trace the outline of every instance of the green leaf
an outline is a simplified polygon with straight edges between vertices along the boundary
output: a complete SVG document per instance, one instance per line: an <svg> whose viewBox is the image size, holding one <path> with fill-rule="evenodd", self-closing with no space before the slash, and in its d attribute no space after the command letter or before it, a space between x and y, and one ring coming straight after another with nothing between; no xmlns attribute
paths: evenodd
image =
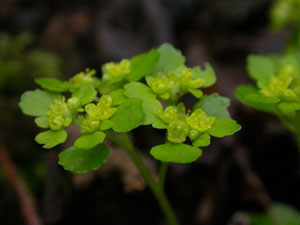
<svg viewBox="0 0 300 225"><path fill-rule="evenodd" d="M65 142L67 138L67 132L63 129L56 131L50 130L39 133L35 138L35 141L40 144L44 144L43 147L44 148L48 149L52 148L57 145L61 144Z"/></svg>
<svg viewBox="0 0 300 225"><path fill-rule="evenodd" d="M139 99L135 98L132 98L125 101L119 106L117 111L113 116L111 120L113 124L113 125L112 129L116 132L120 133L127 132L137 127L143 123L145 115L144 114L142 106L143 101Z"/></svg>
<svg viewBox="0 0 300 225"><path fill-rule="evenodd" d="M197 89L189 89L188 91L194 96L197 98L201 98L203 96L203 92L201 90Z"/></svg>
<svg viewBox="0 0 300 225"><path fill-rule="evenodd" d="M93 86L94 85L88 84L86 84L81 87L77 89L73 92L72 97L75 97L79 99L80 103L81 106L86 105L86 104L91 102L94 101L97 95L97 92Z"/></svg>
<svg viewBox="0 0 300 225"><path fill-rule="evenodd" d="M99 129L102 130L107 130L111 128L112 128L113 125L111 121L109 120L105 120L101 121L101 123Z"/></svg>
<svg viewBox="0 0 300 225"><path fill-rule="evenodd" d="M75 147L71 147L65 150L59 154L59 159L58 163L62 166L65 168L63 169L70 171L74 173L84 173L98 169L99 167L107 161L109 153L109 149L103 144L102 144L88 150L80 149L79 149Z"/></svg>
<svg viewBox="0 0 300 225"><path fill-rule="evenodd" d="M166 144L156 146L151 149L150 153L154 158L163 162L182 163L190 163L196 160L202 155L202 151L201 149L184 144L177 144L169 142L165 143Z"/></svg>
<svg viewBox="0 0 300 225"><path fill-rule="evenodd" d="M42 117L38 117L34 120L37 126L41 128L46 128L50 127L48 125L46 116L40 116Z"/></svg>
<svg viewBox="0 0 300 225"><path fill-rule="evenodd" d="M260 94L257 88L247 85L241 85L236 89L235 93L238 100L242 102L242 103L251 107L258 110L275 114L278 114L277 104L273 102L273 103L265 103L268 101L264 101L264 103L259 100L257 100L258 94ZM254 95L254 99L253 97Z"/></svg>
<svg viewBox="0 0 300 225"><path fill-rule="evenodd" d="M126 100L127 100L127 98L124 94L124 89L119 89L115 91L114 91L109 94L112 98L112 106L120 105L122 103Z"/></svg>
<svg viewBox="0 0 300 225"><path fill-rule="evenodd" d="M185 63L185 58L181 53L180 51L175 49L171 44L165 43L159 47L158 51L160 55L160 57L157 65L155 69L155 73L161 72L165 73L167 72L176 70L178 67Z"/></svg>
<svg viewBox="0 0 300 225"><path fill-rule="evenodd" d="M151 124L155 121L158 122L157 119L157 115L159 115L163 110L162 104L157 99L149 98L143 98L142 101L143 101L142 105L143 111L145 115L145 119L143 123L143 125L147 125Z"/></svg>
<svg viewBox="0 0 300 225"><path fill-rule="evenodd" d="M205 66L205 70L201 70L200 67L194 67L192 71L193 77L197 79L203 79L205 82L202 88L204 88L214 85L216 81L216 77L215 73L213 69L209 63L205 63L204 66Z"/></svg>
<svg viewBox="0 0 300 225"><path fill-rule="evenodd" d="M90 149L103 142L105 138L106 134L100 131L96 131L96 132L86 134L82 136L75 141L74 146L81 149Z"/></svg>
<svg viewBox="0 0 300 225"><path fill-rule="evenodd" d="M144 84L139 82L130 82L130 83L125 85L124 87L125 89L124 94L129 98L139 98L141 99L146 97L147 98L155 98L156 96L147 85Z"/></svg>
<svg viewBox="0 0 300 225"><path fill-rule="evenodd" d="M59 99L61 94L40 90L41 89L37 89L33 91L28 91L22 94L21 99L19 103L19 107L20 107L23 113L29 116L41 116L46 115L46 114L49 110L49 106L53 103L55 99Z"/></svg>
<svg viewBox="0 0 300 225"><path fill-rule="evenodd" d="M69 90L70 86L68 82L64 82L59 80L55 78L48 78L44 77L42 78L36 78L35 81L38 84L43 88L50 91L59 92L65 92Z"/></svg>
<svg viewBox="0 0 300 225"><path fill-rule="evenodd" d="M220 138L226 136L232 135L241 129L241 126L234 121L235 120L228 119L224 118L226 119L219 119L214 122L212 126L208 131L209 134L215 137L219 137Z"/></svg>
<svg viewBox="0 0 300 225"><path fill-rule="evenodd" d="M210 140L211 138L209 134L208 133L204 133L202 134L192 143L194 147L206 147L210 144Z"/></svg>
<svg viewBox="0 0 300 225"><path fill-rule="evenodd" d="M283 111L288 111L288 112L292 111L296 111L300 109L300 104L295 102L282 102L278 104L279 109Z"/></svg>
<svg viewBox="0 0 300 225"><path fill-rule="evenodd" d="M199 102L194 105L193 111L194 111L200 108L208 115L206 116L215 117L216 119L229 118L230 118L229 113L227 109L230 104L230 100L229 99L225 97L221 97L218 93L214 93L212 94L203 96Z"/></svg>
<svg viewBox="0 0 300 225"><path fill-rule="evenodd" d="M269 213L251 213L250 216L251 224L254 225L268 225L273 224L273 221L276 221L277 224L284 225L299 225L300 223L300 213L294 208L285 204L277 203L275 203L271 209Z"/></svg>
<svg viewBox="0 0 300 225"><path fill-rule="evenodd" d="M137 81L141 79L152 72L158 62L160 56L157 50L150 50L149 52L142 54L136 56L131 59L130 58L131 67L131 71L129 75L127 75L127 79L130 81Z"/></svg>
<svg viewBox="0 0 300 225"><path fill-rule="evenodd" d="M280 99L276 97L268 96L262 94L258 92L256 93L250 93L247 95L245 97L246 100L254 103L263 104L272 104L277 103L281 100Z"/></svg>
<svg viewBox="0 0 300 225"><path fill-rule="evenodd" d="M259 81L265 84L268 83L270 78L275 75L276 71L276 66L273 60L268 57L256 55L249 55L247 59L247 69L250 76L250 77L256 81Z"/></svg>
<svg viewBox="0 0 300 225"><path fill-rule="evenodd" d="M167 129L168 125L161 120L158 116L154 116L153 119L152 127L158 129Z"/></svg>

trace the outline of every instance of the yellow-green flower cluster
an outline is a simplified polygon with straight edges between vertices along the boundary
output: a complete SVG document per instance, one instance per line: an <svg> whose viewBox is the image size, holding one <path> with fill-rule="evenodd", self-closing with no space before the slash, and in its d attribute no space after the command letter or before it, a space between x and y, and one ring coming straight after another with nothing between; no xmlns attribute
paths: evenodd
<svg viewBox="0 0 300 225"><path fill-rule="evenodd" d="M81 130L82 133L86 133L93 132L99 129L100 127L101 121L110 119L117 109L113 107L111 107L112 103L112 99L111 97L107 95L103 95L97 104L91 103L85 106L86 117L80 122Z"/></svg>
<svg viewBox="0 0 300 225"><path fill-rule="evenodd" d="M209 130L216 119L213 117L208 117L202 109L198 109L190 115L187 115L186 110L184 104L181 103L177 106L168 106L160 116L161 119L168 125L167 130L167 137L170 142L181 143L185 141L188 136L192 141L196 139L203 133Z"/></svg>
<svg viewBox="0 0 300 225"><path fill-rule="evenodd" d="M53 104L51 105L50 105L48 113L46 115L47 124L48 124L51 130L59 130L69 125L72 121L72 114L70 108L71 105L72 109L75 105L79 106L79 100L75 98L70 98L66 104L65 97L61 97L63 98L60 100L55 100Z"/></svg>
<svg viewBox="0 0 300 225"><path fill-rule="evenodd" d="M90 84L94 86L95 87L97 87L99 83L99 79L94 76L96 74L96 70L94 70L86 69L86 70L79 73L78 73L69 80L70 82L73 86L75 88L81 87L83 85Z"/></svg>
<svg viewBox="0 0 300 225"><path fill-rule="evenodd" d="M103 70L104 74L103 75L103 79L104 81L108 81L119 77L122 77L130 73L131 69L131 65L129 60L125 59L124 59L119 63L111 62L107 63L103 66Z"/></svg>
<svg viewBox="0 0 300 225"><path fill-rule="evenodd" d="M146 77L146 79L147 83L153 92L158 95L163 99L168 99L175 96L179 93L182 95L188 92L189 89L197 89L201 87L202 87L205 82L203 79L197 78L193 76L193 69L189 68L185 68L178 72L169 72L165 74L161 73L159 73L155 76L150 76Z"/></svg>
<svg viewBox="0 0 300 225"><path fill-rule="evenodd" d="M263 95L270 96L280 98L281 100L290 102L291 101L295 101L300 102L300 96L297 95L297 89L299 86L299 78L297 78L297 69L291 65L287 65L279 69L278 72L277 76L272 77L270 80L268 85L260 91Z"/></svg>

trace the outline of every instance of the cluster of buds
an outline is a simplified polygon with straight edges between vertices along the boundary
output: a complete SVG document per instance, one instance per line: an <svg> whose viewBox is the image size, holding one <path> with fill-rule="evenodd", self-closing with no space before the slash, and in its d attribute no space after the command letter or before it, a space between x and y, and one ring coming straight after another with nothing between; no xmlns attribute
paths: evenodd
<svg viewBox="0 0 300 225"><path fill-rule="evenodd" d="M112 103L112 99L111 97L107 95L103 95L100 99L97 105L93 103L89 103L89 104L85 106L86 117L81 119L80 124L82 133L88 133L93 132L99 129L100 127L101 121L108 120L109 120L116 111L117 109L113 107L111 107Z"/></svg>
<svg viewBox="0 0 300 225"><path fill-rule="evenodd" d="M168 72L167 74L159 73L155 76L150 76L146 77L146 79L147 83L153 92L163 99L175 98L178 93L182 95L186 93L191 89L197 89L201 87L202 87L205 82L205 80L198 78L193 76L193 69L189 68L184 68L184 69L178 72Z"/></svg>
<svg viewBox="0 0 300 225"><path fill-rule="evenodd" d="M297 94L297 87L299 87L299 81L297 78L297 70L293 66L288 64L278 70L278 75L274 77L271 78L267 87L262 89L260 92L265 95L280 98L281 100L290 102L291 101L295 101L300 102L300 99Z"/></svg>
<svg viewBox="0 0 300 225"><path fill-rule="evenodd" d="M79 101L78 99L74 97L70 98L66 103L65 98L63 96L61 100L55 100L53 104L51 105L50 105L48 113L46 114L47 122L51 130L59 130L71 124L72 120L72 112L76 110L79 106Z"/></svg>
<svg viewBox="0 0 300 225"><path fill-rule="evenodd" d="M129 60L125 59L124 59L119 63L112 62L106 63L103 67L103 80L105 81L109 81L114 79L117 78L123 79L126 75L130 73L131 69L131 65Z"/></svg>
<svg viewBox="0 0 300 225"><path fill-rule="evenodd" d="M167 130L167 137L170 142L177 143L181 143L185 141L188 136L192 141L196 139L203 133L209 130L216 119L213 117L208 117L202 109L198 109L190 115L187 115L186 110L184 105L182 103L176 106L168 106L160 116L161 119L168 125Z"/></svg>

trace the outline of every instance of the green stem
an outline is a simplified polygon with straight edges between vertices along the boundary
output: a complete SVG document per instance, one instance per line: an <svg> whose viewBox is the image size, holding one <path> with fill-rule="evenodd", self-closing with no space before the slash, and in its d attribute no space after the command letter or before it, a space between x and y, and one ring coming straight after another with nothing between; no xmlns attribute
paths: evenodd
<svg viewBox="0 0 300 225"><path fill-rule="evenodd" d="M162 188L160 187L159 183L157 183L149 169L147 168L142 160L136 151L127 133L123 133L122 135L122 139L116 136L111 133L107 132L107 138L121 147L126 151L133 161L143 177L148 184L151 191L152 191L158 202L162 211L164 214L169 225L179 225L179 223L173 210Z"/></svg>
<svg viewBox="0 0 300 225"><path fill-rule="evenodd" d="M160 167L159 174L159 184L162 189L163 189L166 176L168 168L168 163L162 162Z"/></svg>

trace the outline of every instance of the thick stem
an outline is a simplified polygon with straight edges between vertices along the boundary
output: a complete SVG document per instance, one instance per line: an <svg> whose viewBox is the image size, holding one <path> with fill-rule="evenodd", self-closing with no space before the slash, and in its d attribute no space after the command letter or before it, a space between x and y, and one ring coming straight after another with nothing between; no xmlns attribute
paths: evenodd
<svg viewBox="0 0 300 225"><path fill-rule="evenodd" d="M121 147L126 151L133 161L143 177L148 184L151 191L152 191L158 202L162 211L164 214L169 225L179 225L179 223L173 210L163 190L160 185L156 181L148 168L147 168L142 160L134 148L132 143L127 133L122 134L122 139L121 139L114 135L108 132L107 133L107 138Z"/></svg>

